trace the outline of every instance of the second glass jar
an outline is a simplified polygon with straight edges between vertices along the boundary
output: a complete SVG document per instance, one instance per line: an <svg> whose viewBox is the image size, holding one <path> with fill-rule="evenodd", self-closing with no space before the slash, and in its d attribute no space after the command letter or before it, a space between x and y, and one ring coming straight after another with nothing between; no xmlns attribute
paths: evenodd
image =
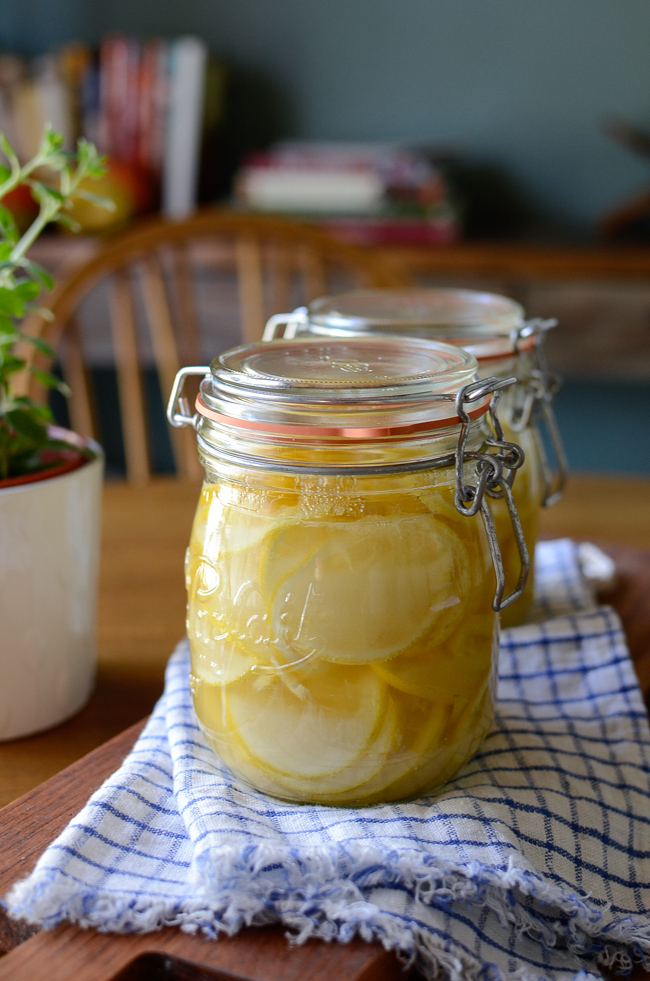
<svg viewBox="0 0 650 981"><path fill-rule="evenodd" d="M509 627L525 622L534 599L534 551L539 533L541 507L550 505L560 496L566 473L564 453L551 405L557 382L546 369L543 353L544 334L554 321L526 320L522 306L508 297L481 291L450 288L378 289L355 290L320 298L293 312L272 317L265 330L264 339L315 336L340 338L386 334L403 337L420 337L461 346L477 358L479 378L494 374L503 378L515 375L517 381L502 397L499 415L506 439L519 443L526 457L512 488L531 557L531 572L525 592L520 599L502 612L502 626ZM509 515L502 499L490 502L501 541L508 542ZM517 581L519 557L513 542L504 547L504 563L508 585ZM544 440L540 431L543 426L549 439Z"/></svg>

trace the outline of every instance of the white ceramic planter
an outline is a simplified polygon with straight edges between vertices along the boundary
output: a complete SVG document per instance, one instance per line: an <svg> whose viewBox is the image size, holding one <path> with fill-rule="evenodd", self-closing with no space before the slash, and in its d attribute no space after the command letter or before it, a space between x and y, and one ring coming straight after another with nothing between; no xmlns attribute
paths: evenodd
<svg viewBox="0 0 650 981"><path fill-rule="evenodd" d="M96 662L96 613L101 517L103 454L98 444L89 444L97 457L68 473L30 483L0 489L0 741L32 734L56 725L77 712L87 702L93 687Z"/></svg>

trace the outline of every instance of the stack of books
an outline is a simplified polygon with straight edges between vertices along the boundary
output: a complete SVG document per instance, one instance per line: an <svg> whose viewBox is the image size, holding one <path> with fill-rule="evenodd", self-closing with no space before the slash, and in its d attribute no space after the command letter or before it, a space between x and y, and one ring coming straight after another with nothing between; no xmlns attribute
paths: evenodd
<svg viewBox="0 0 650 981"><path fill-rule="evenodd" d="M196 206L201 146L207 125L218 123L224 100L224 67L210 58L204 42L194 37L181 37L168 41L157 38L141 41L122 35L111 35L102 41L98 50L76 43L30 61L11 53L0 54L0 126L23 161L33 157L46 123L65 136L65 146L71 149L80 135L94 142L109 157L144 173L160 193L162 211L172 217L184 217Z"/></svg>
<svg viewBox="0 0 650 981"><path fill-rule="evenodd" d="M240 207L289 215L318 223L340 237L359 244L386 243L449 244L460 237L460 220L443 175L425 152L400 145L304 142L283 142L272 145L267 151L248 156L236 174L234 188L235 198Z"/></svg>

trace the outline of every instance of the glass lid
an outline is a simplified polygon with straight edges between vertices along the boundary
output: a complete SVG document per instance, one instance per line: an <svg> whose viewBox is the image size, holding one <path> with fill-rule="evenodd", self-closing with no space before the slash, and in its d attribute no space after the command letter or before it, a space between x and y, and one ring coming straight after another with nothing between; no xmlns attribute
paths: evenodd
<svg viewBox="0 0 650 981"><path fill-rule="evenodd" d="M312 330L330 333L336 336L346 336L350 334L385 333L423 337L465 346L478 358L506 355L513 352L512 333L524 327L524 309L519 303L502 295L472 290L447 288L411 289L376 289L350 291L316 299L307 308L307 319Z"/></svg>
<svg viewBox="0 0 650 981"><path fill-rule="evenodd" d="M384 335L380 337L320 338L301 338L246 345L224 352L212 361L209 374L202 383L197 405L200 414L216 421L237 420L254 428L281 427L305 427L311 430L344 430L348 436L354 429L439 426L457 423L454 401L457 391L476 377L477 363L474 357L462 348L423 339ZM485 412L488 400L484 400L478 408Z"/></svg>

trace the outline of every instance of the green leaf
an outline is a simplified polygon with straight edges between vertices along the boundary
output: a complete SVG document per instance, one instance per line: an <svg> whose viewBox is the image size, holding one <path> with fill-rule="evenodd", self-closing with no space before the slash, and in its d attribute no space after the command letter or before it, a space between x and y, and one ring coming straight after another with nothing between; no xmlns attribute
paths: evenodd
<svg viewBox="0 0 650 981"><path fill-rule="evenodd" d="M31 399L26 402L30 411L33 415L47 424L53 422L53 416L49 406L39 403L38 403Z"/></svg>
<svg viewBox="0 0 650 981"><path fill-rule="evenodd" d="M79 223L69 215L62 212L57 215L55 219L55 222L69 229L74 232L78 232L82 229Z"/></svg>
<svg viewBox="0 0 650 981"><path fill-rule="evenodd" d="M21 338L25 341L30 344L42 353L49 358L53 359L55 355L55 352L51 345L41 337L24 334L20 334Z"/></svg>
<svg viewBox="0 0 650 981"><path fill-rule="evenodd" d="M0 314L0 330L3 334L11 336L13 340L17 339L18 331L13 319L3 314Z"/></svg>
<svg viewBox="0 0 650 981"><path fill-rule="evenodd" d="M0 132L0 148L10 164L12 173L20 170L20 164L16 155L11 145L5 136L4 132Z"/></svg>
<svg viewBox="0 0 650 981"><path fill-rule="evenodd" d="M56 390L67 397L71 394L69 387L65 382L48 372L30 366L29 370L31 375L46 388Z"/></svg>
<svg viewBox="0 0 650 981"><path fill-rule="evenodd" d="M13 243L17 242L19 238L19 232L13 216L9 209L0 203L0 229L4 237Z"/></svg>
<svg viewBox="0 0 650 981"><path fill-rule="evenodd" d="M36 282L40 283L41 286L47 290L52 290L55 284L54 280L48 271L39 264L31 260L27 260L24 264L24 268L27 273L33 277Z"/></svg>
<svg viewBox="0 0 650 981"><path fill-rule="evenodd" d="M11 354L7 354L1 359L0 370L0 377L15 373L24 369L26 365L25 359L18 358Z"/></svg>
<svg viewBox="0 0 650 981"><path fill-rule="evenodd" d="M9 289L5 287L0 287L0 312L14 316L21 317L24 313L24 307L25 303L21 295L17 292L17 288Z"/></svg>
<svg viewBox="0 0 650 981"><path fill-rule="evenodd" d="M90 177L95 178L103 176L107 169L107 157L99 154L95 146L83 138L80 138L77 144L77 153L78 169L82 171Z"/></svg>
<svg viewBox="0 0 650 981"><path fill-rule="evenodd" d="M76 198L81 198L100 207L112 212L116 210L116 203L112 199L91 192L83 188L78 188L73 192L72 196Z"/></svg>
<svg viewBox="0 0 650 981"><path fill-rule="evenodd" d="M6 412L6 417L11 425L17 432L25 437L36 445L41 445L47 437L47 432L43 421L35 418L33 413L26 409L20 408Z"/></svg>
<svg viewBox="0 0 650 981"><path fill-rule="evenodd" d="M26 310L41 317L44 320L48 322L54 322L55 317L50 309L36 304L28 303L30 304L26 304Z"/></svg>
<svg viewBox="0 0 650 981"><path fill-rule="evenodd" d="M44 131L38 151L39 156L47 157L58 154L63 144L63 136L55 131L49 124Z"/></svg>
<svg viewBox="0 0 650 981"><path fill-rule="evenodd" d="M48 156L44 164L47 168L56 172L60 172L69 166L70 160L69 155L64 153L53 153Z"/></svg>
<svg viewBox="0 0 650 981"><path fill-rule="evenodd" d="M24 280L16 285L15 290L16 294L25 302L29 302L37 297L40 293L40 288L38 284L30 280Z"/></svg>
<svg viewBox="0 0 650 981"><path fill-rule="evenodd" d="M39 181L34 180L30 180L29 183L39 203L61 206L65 201L65 197L61 192L54 188Z"/></svg>
<svg viewBox="0 0 650 981"><path fill-rule="evenodd" d="M114 203L78 184L86 178L98 178L106 171L105 158L100 156L93 144L81 139L74 154L64 152L62 136L48 127L44 132L36 155L22 166L4 134L0 134L0 152L6 159L0 166L0 197L21 182L29 186L39 207L39 215L20 237L12 213L0 203L0 476L30 472L41 467L41 450L48 440L46 428L53 416L47 404L12 392L12 377L16 372L27 371L43 386L69 395L68 386L52 373L29 364L15 353L19 341L31 345L49 360L54 359L54 351L45 339L22 334L19 323L27 311L35 311L44 318L52 318L51 311L39 307L36 302L42 289L52 289L55 284L47 271L27 258L26 254L47 223L56 220L78 231L79 225L69 216L60 212L75 194L101 207L114 208ZM54 185L38 176L41 169L55 171Z"/></svg>

